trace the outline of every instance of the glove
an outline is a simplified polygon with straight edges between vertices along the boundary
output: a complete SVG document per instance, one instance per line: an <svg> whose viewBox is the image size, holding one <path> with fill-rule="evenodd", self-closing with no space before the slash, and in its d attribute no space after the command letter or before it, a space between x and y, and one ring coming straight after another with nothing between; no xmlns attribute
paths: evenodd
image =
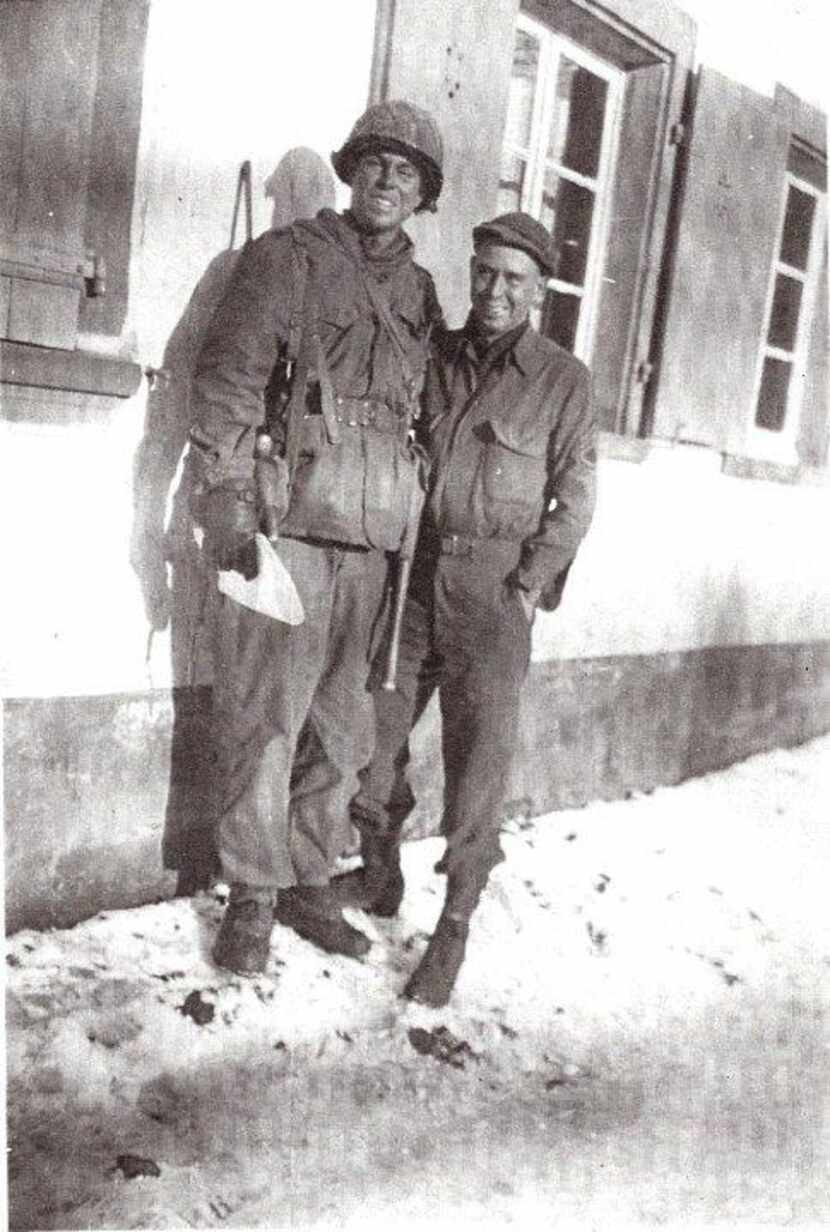
<svg viewBox="0 0 830 1232"><path fill-rule="evenodd" d="M259 528L253 486L248 487L218 487L198 495L193 506L194 518L204 531L206 552L214 565L219 570L236 570L249 580L257 575L257 561L255 535Z"/></svg>

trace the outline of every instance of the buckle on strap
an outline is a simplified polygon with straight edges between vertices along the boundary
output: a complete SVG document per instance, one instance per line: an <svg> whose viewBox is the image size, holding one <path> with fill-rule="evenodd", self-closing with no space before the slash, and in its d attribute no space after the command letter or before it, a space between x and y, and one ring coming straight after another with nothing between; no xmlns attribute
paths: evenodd
<svg viewBox="0 0 830 1232"><path fill-rule="evenodd" d="M473 555L474 551L475 541L466 537L457 535L451 535L447 536L442 536L440 540L440 549L442 554L464 557L469 557Z"/></svg>
<svg viewBox="0 0 830 1232"><path fill-rule="evenodd" d="M385 403L376 399L360 399L337 395L334 401L334 414L338 423L351 427L371 427L382 433L395 433L404 425L404 421Z"/></svg>

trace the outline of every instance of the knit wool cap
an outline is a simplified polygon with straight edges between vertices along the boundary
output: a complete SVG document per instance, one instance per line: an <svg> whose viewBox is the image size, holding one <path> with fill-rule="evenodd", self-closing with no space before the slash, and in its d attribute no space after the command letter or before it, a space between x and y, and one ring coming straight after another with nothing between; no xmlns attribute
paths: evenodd
<svg viewBox="0 0 830 1232"><path fill-rule="evenodd" d="M549 277L553 276L556 270L557 256L550 234L543 225L529 214L517 211L501 215L488 222L483 222L473 229L473 244L491 243L519 249L533 258L539 266L542 273Z"/></svg>

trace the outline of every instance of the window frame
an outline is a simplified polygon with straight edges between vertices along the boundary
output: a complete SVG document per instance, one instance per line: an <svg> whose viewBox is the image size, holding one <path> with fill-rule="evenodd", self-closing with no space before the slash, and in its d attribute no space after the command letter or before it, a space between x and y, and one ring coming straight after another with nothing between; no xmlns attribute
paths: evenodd
<svg viewBox="0 0 830 1232"><path fill-rule="evenodd" d="M827 194L820 187L788 168L784 177L774 258L771 265L758 358L747 420L746 435L749 455L767 461L790 464L798 462L797 449L807 371L808 352L821 268L822 247L827 232ZM812 219L808 256L805 269L801 270L783 261L781 255L788 201L791 187L814 198L816 203ZM786 398L784 420L781 429L767 428L757 423L758 406L765 364L767 357L789 363L791 369ZM778 275L783 275L799 282L802 289L793 348L789 350L771 344L768 339Z"/></svg>
<svg viewBox="0 0 830 1232"><path fill-rule="evenodd" d="M594 199L587 250L584 282L581 286L556 277L546 279L546 290L579 297L580 306L573 353L589 365L593 354L603 273L606 262L609 221L611 216L626 74L619 68L521 10L516 17L514 32L523 31L539 43L538 70L535 81L527 147L503 140L502 151L522 160L526 168L518 207L541 221L546 174L550 169L561 179L592 191ZM557 90L562 62L565 57L607 83L602 134L596 176L589 176L571 169L547 154L547 146L557 110Z"/></svg>

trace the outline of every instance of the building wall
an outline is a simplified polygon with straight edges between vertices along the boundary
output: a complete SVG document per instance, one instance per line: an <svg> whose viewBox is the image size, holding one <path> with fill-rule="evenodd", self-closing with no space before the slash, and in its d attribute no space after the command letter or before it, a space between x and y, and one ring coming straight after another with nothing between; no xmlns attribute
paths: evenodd
<svg viewBox="0 0 830 1232"><path fill-rule="evenodd" d="M244 236L244 201L231 239L240 164L251 160L253 233L346 196L325 163L368 98L376 41L374 0L310 0L302 6L153 0L149 7L130 239L129 298L118 336L97 332L94 315L86 320L82 347L136 360L149 374L129 399L3 384L2 492L7 598L3 615L8 925L69 923L104 906L138 902L171 892L174 878L162 868L159 849L173 826L198 829L207 812L210 766L207 743L210 665L194 648L194 579L173 594L174 626L150 633L146 607L161 579L158 559L135 571L136 525L159 526L188 424L187 377L201 331ZM830 577L820 529L828 524L830 492L819 473L764 477L707 448L605 436L599 465L600 503L559 612L537 616L520 752L508 795L512 810L536 811L672 782L779 742L796 742L830 726L826 665L830 630ZM412 822L416 834L433 823L440 800L436 715L430 712L414 738L414 777L421 804ZM797 91L796 75L777 74L769 52L782 15L764 8L741 71L747 85L771 91L776 76ZM682 7L706 20L698 56L722 47L732 23L719 6L688 0ZM411 231L447 283L441 214L414 223ZM409 50L413 71L442 87L448 67ZM455 57L475 30L448 18ZM734 43L722 70L738 75ZM467 292L454 275L450 291L460 304Z"/></svg>
<svg viewBox="0 0 830 1232"><path fill-rule="evenodd" d="M724 473L724 458L715 450L654 441L640 460L610 457L600 459L598 510L569 578L565 601L556 613L537 615L533 648L534 661L679 652L717 646L770 645L817 641L830 637L830 560L821 547L821 530L830 516L830 487L822 483L785 483ZM605 438L606 448L614 448L614 440Z"/></svg>
<svg viewBox="0 0 830 1232"><path fill-rule="evenodd" d="M214 302L232 264L231 233L240 164L251 159L253 234L289 221L296 211L347 201L347 190L335 180L328 159L366 104L374 41L375 0L350 0L348 6L317 0L291 7L252 0L207 5L197 0L151 3L144 58L141 126L131 224L130 297L126 321L118 338L86 333L82 346L130 356L145 369L163 369L171 357L166 433L183 441L188 426L186 371L192 356L187 339L168 356L170 337L190 329L194 294L201 322L208 312L199 301ZM52 696L131 691L170 684L170 652L165 636L156 639L150 663L145 662L148 633L139 585L130 566L134 456L145 429L149 384L146 378L135 396L126 400L2 386L3 526L26 525L27 534L5 536L6 576L20 579L20 590L5 607L2 691L7 696ZM245 239L244 210L240 208L234 241L237 250Z"/></svg>

